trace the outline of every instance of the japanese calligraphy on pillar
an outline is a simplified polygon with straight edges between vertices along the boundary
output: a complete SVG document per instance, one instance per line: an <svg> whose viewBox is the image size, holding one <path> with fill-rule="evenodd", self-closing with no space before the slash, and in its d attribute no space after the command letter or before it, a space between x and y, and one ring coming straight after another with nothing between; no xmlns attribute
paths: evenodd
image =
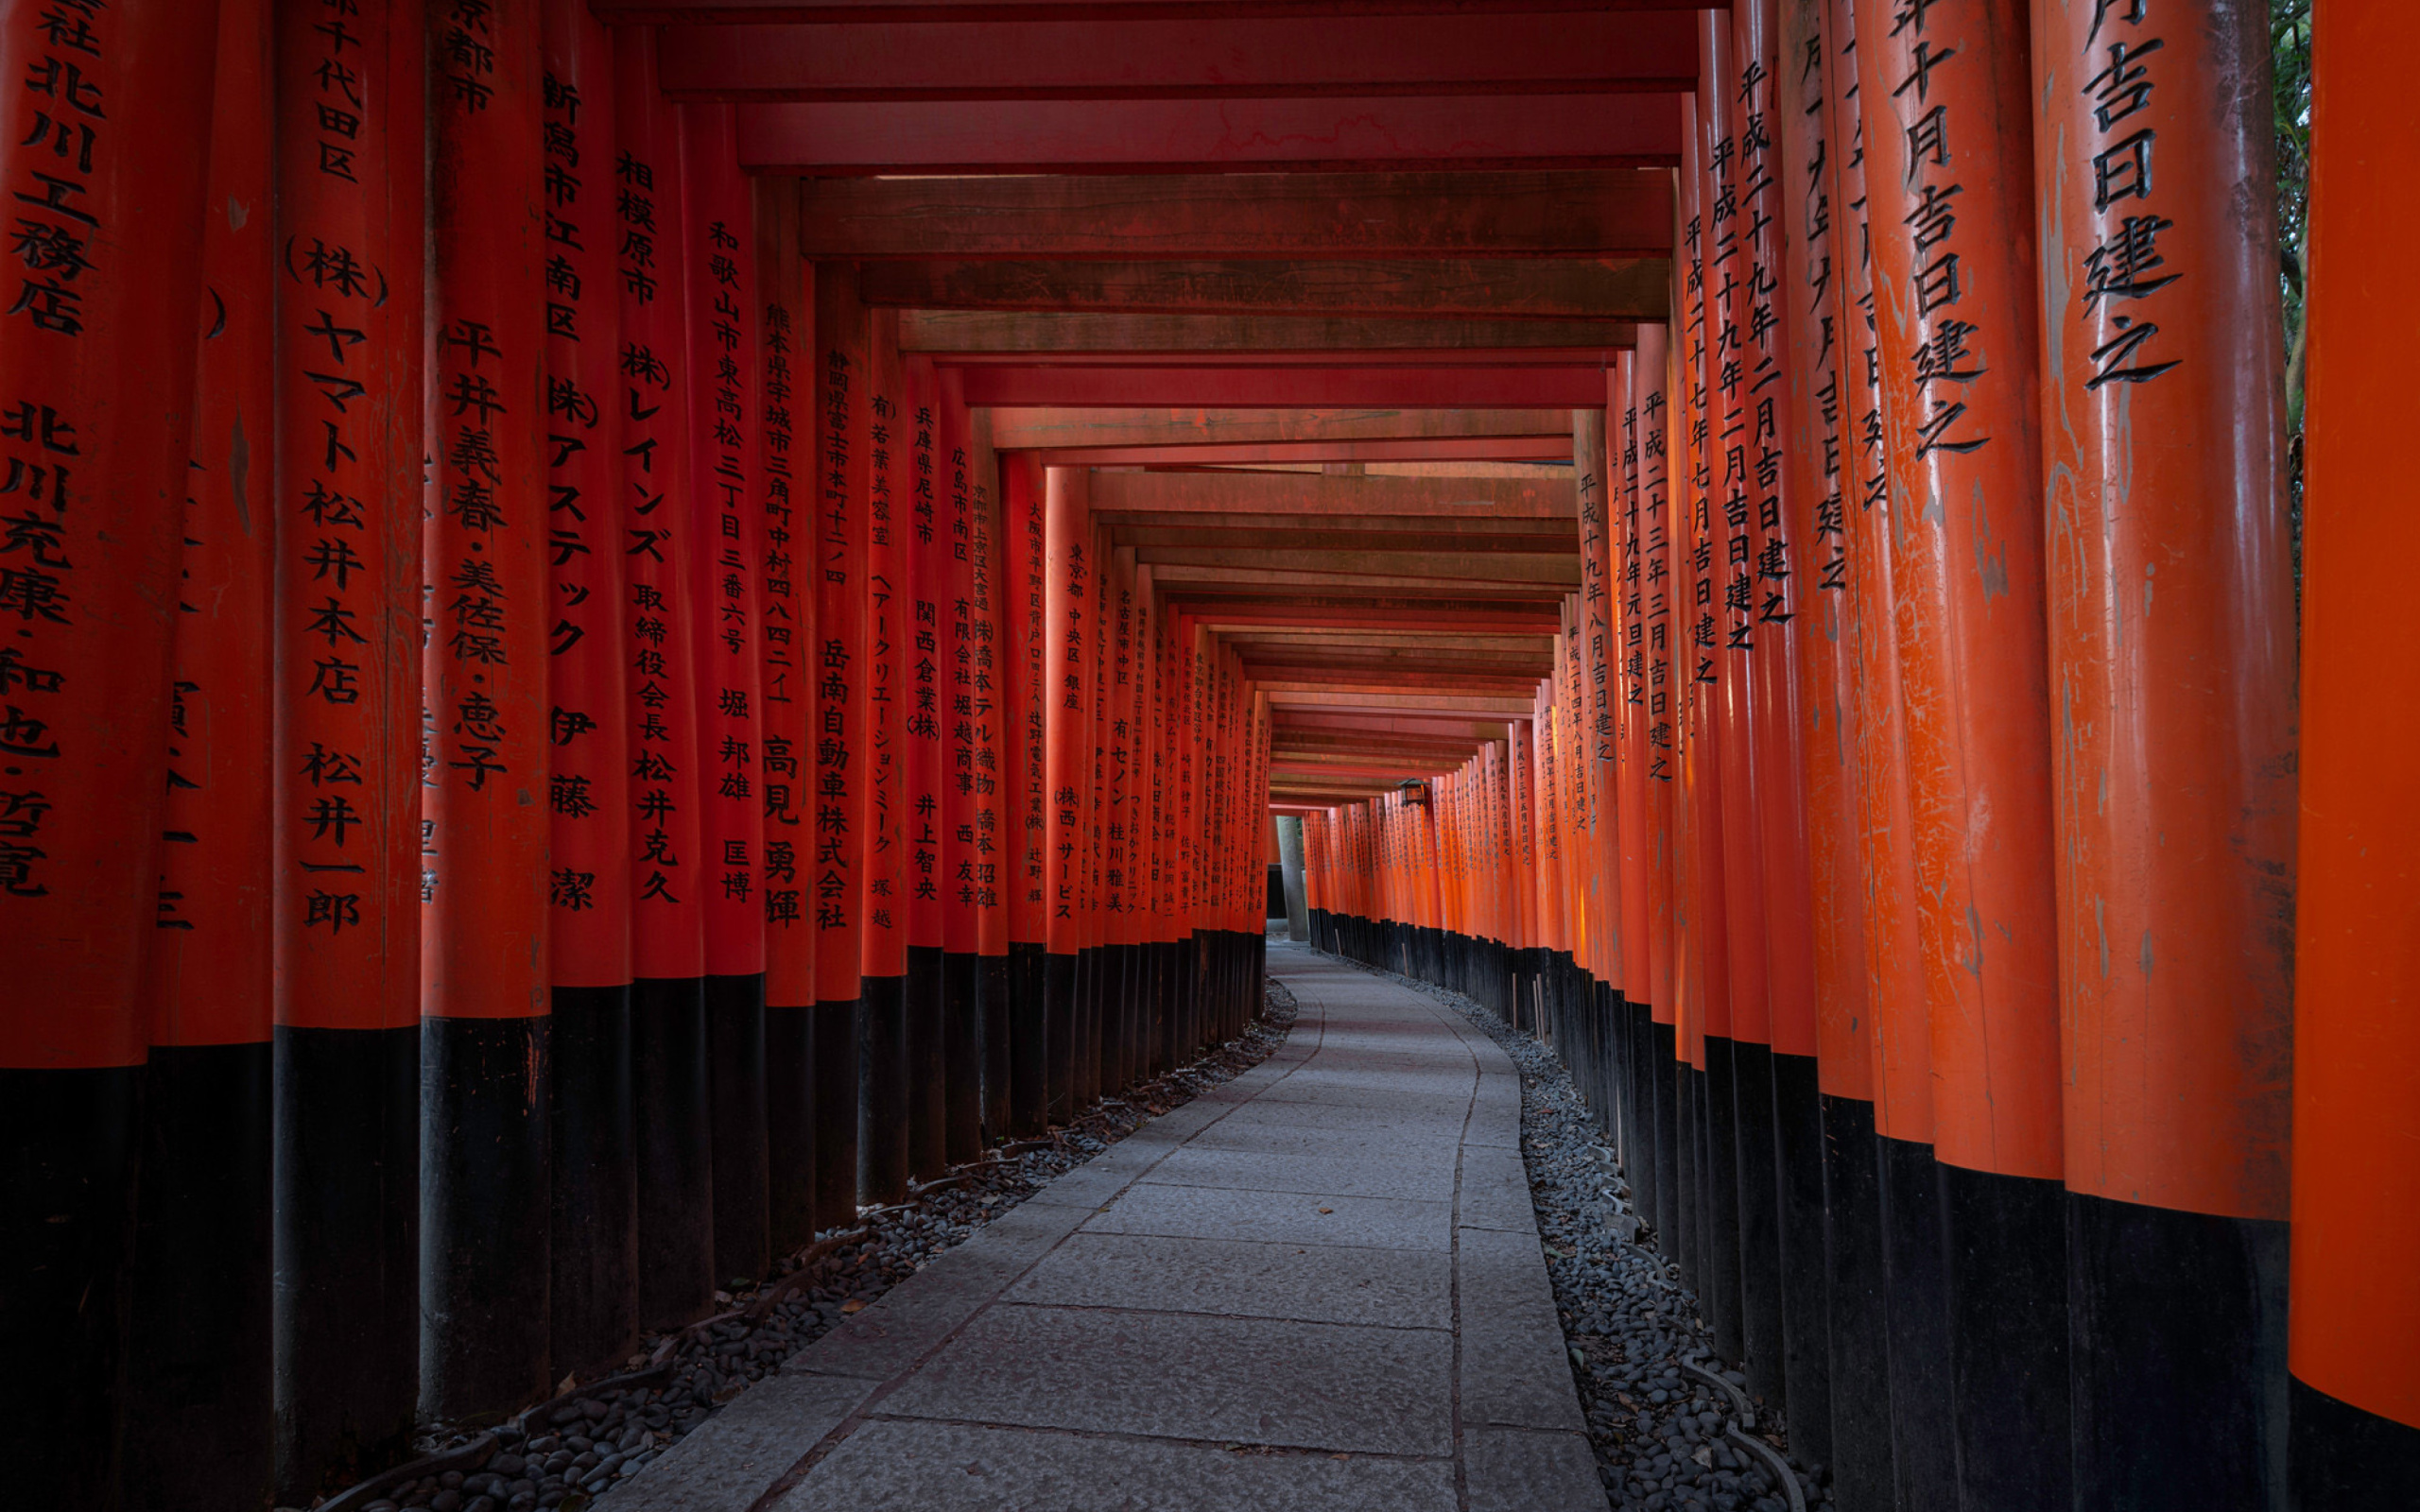
<svg viewBox="0 0 2420 1512"><path fill-rule="evenodd" d="M811 637L811 588L802 593L797 557L793 414L801 347L795 280L801 269L794 256L783 256L782 236L791 229L784 216L767 215L767 200L760 195L760 273L762 284L758 564L761 717L759 727L763 838L762 877L764 919L769 929L784 936L797 931L804 917L800 871L806 842L804 816L808 800L803 766L812 690L800 659ZM796 996L785 996L784 1005L800 1005Z"/></svg>
<svg viewBox="0 0 2420 1512"><path fill-rule="evenodd" d="M396 17L362 18L351 3L291 7L278 16L278 469L281 706L278 912L299 946L286 971L289 1022L357 1027L407 1021L418 1014L418 911L409 906L418 796L406 773L413 770L411 712L420 709L419 607L407 586L420 578L424 395L421 207L416 195L395 190L420 161L423 126L418 37L406 50Z"/></svg>
<svg viewBox="0 0 2420 1512"><path fill-rule="evenodd" d="M545 70L542 80L547 533L552 574L547 605L549 805L553 820L549 895L555 932L554 979L570 986L611 986L629 978L630 852L626 809L629 740L625 708L619 427L619 306L612 260L615 228L610 49L602 26L579 7L549 7L544 20Z"/></svg>
<svg viewBox="0 0 2420 1512"><path fill-rule="evenodd" d="M940 946L942 889L942 712L943 615L950 588L952 559L964 560L964 539L950 540L940 498L939 420L935 375L929 363L919 360L909 373L910 494L908 520L911 608L906 661L907 705L903 726L908 757L908 812L906 823L908 905L917 924L910 945ZM954 512L956 524L963 525L962 513Z"/></svg>
<svg viewBox="0 0 2420 1512"><path fill-rule="evenodd" d="M953 731L961 720L972 721L963 742L964 765L953 753L952 791L962 783L972 796L970 833L960 835L960 873L953 880L986 917L1001 905L998 791L999 717L998 517L982 472L977 472L970 437L963 437L954 417L963 416L962 406L953 406L951 456L953 500L963 498L969 542L968 674L963 685L953 679L951 713Z"/></svg>
<svg viewBox="0 0 2420 1512"><path fill-rule="evenodd" d="M694 634L701 835L709 879L702 887L707 971L716 974L751 974L763 970L764 903L756 894L765 844L759 730L761 713L758 583L762 518L757 487L755 247L747 192L738 173L732 111L726 106L683 106L681 112L682 169L687 204L677 215L687 243L687 410L694 477L690 515L697 628Z"/></svg>
<svg viewBox="0 0 2420 1512"><path fill-rule="evenodd" d="M1746 367L1742 398L1747 417L1748 474L1743 481L1753 510L1750 562L1737 560L1738 526L1734 526L1734 596L1744 575L1749 579L1740 634L1744 643L1747 624L1782 626L1793 618L1792 560L1785 496L1791 487L1786 452L1792 408L1787 292L1783 285L1786 229L1791 214L1780 146L1779 87L1766 58L1746 48L1771 44L1770 20L1759 11L1760 25L1739 29L1738 91L1740 199L1749 255L1741 355ZM1827 220L1819 208L1801 233L1823 236ZM1786 668L1774 673L1786 682Z"/></svg>
<svg viewBox="0 0 2420 1512"><path fill-rule="evenodd" d="M866 653L862 664L868 708L864 741L867 767L865 849L866 975L890 976L904 973L902 655L908 605L907 534L899 503L906 454L895 325L886 312L875 312L870 369L867 530L870 546L866 581Z"/></svg>
<svg viewBox="0 0 2420 1512"><path fill-rule="evenodd" d="M2158 211L2166 197L2155 194L2154 171L2158 131L2151 102L2160 71L2169 65L2163 38L2153 33L2152 0L2088 0L2091 18L2083 50L2081 93L2089 107L2089 128L2075 146L2072 169L2089 185L2097 238L2066 273L2075 319L2092 329L2091 371L2083 383L2088 392L2111 384L2149 383L2175 369L2183 359L2161 348L2156 315L2182 275L2161 255L2160 239L2177 224ZM2041 45L2058 46L2062 39L2043 38Z"/></svg>
<svg viewBox="0 0 2420 1512"><path fill-rule="evenodd" d="M685 326L682 306L686 253L680 233L681 181L678 129L656 86L650 38L624 28L614 33L616 149L612 164L614 268L621 324L614 401L621 438L621 531L630 730L627 799L631 827L634 970L640 977L683 978L702 971L701 913L707 885L699 799L701 784L692 643L692 524Z"/></svg>

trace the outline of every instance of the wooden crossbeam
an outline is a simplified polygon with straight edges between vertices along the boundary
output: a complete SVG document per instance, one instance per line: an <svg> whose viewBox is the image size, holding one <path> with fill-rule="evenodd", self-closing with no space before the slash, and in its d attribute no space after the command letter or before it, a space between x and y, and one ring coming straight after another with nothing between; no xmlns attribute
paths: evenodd
<svg viewBox="0 0 2420 1512"><path fill-rule="evenodd" d="M1328 408L1357 406L1445 409L1476 408L1581 407L1602 404L1606 383L1601 366L1255 366L1212 365L988 365L959 368L967 404L990 407L1118 407L1165 408L1184 405Z"/></svg>
<svg viewBox="0 0 2420 1512"><path fill-rule="evenodd" d="M1335 463L1449 463L1464 461L1534 462L1560 461L1571 454L1569 436L1480 437L1354 440L1311 439L1284 441L1039 448L1038 455L1046 465L1192 467L1261 464L1309 465Z"/></svg>
<svg viewBox="0 0 2420 1512"><path fill-rule="evenodd" d="M1410 516L1444 519L1553 521L1577 520L1574 484L1564 478L1446 478L1289 473L1095 473L1090 484L1091 507L1101 513L1145 512L1232 518L1287 515L1341 521L1374 515Z"/></svg>
<svg viewBox="0 0 2420 1512"><path fill-rule="evenodd" d="M1560 438L1562 456L1570 456L1571 410L1443 411L1383 409L1011 409L992 412L993 444L1000 450L1191 446L1260 447L1283 443L1444 441L1516 438L1527 440Z"/></svg>
<svg viewBox="0 0 2420 1512"><path fill-rule="evenodd" d="M1617 351L1634 346L1636 327L1631 320L1417 320L1357 317L1151 314L924 309L908 308L899 311L901 349L958 360L1046 354L1207 357L1225 354L1266 363L1295 352L1317 358L1357 352L1369 361L1398 353L1406 360L1438 360L1449 354L1487 352L1508 362L1525 351L1579 354ZM1237 176L1261 184L1315 176ZM848 184L892 180L829 180ZM1231 248L1200 255L1229 255Z"/></svg>
<svg viewBox="0 0 2420 1512"><path fill-rule="evenodd" d="M859 274L859 296L870 305L926 309L1364 317L1384 318L1665 320L1668 305L1669 262L1662 257L1619 258L1074 261L932 261L868 264Z"/></svg>
<svg viewBox="0 0 2420 1512"><path fill-rule="evenodd" d="M661 80L668 96L692 102L1210 99L1527 94L1681 93L1694 88L1698 63L1693 30L1686 16L1584 13L1357 17L1230 16L1213 20L976 21L673 27L660 39Z"/></svg>

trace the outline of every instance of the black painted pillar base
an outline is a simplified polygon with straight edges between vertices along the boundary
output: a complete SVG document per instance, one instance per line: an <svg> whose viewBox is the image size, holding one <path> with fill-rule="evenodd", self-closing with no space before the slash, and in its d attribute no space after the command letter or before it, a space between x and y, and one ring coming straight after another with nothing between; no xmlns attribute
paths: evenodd
<svg viewBox="0 0 2420 1512"><path fill-rule="evenodd" d="M1174 940L1154 941L1149 948L1154 962L1154 982L1157 1056L1160 1074L1167 1074L1183 1062L1180 989L1182 972L1180 945Z"/></svg>
<svg viewBox="0 0 2420 1512"><path fill-rule="evenodd" d="M460 1418L509 1411L549 1394L548 1296L551 1198L549 1019L532 1016L497 1019L432 1017L422 1020L421 1083L420 1408L430 1418Z"/></svg>
<svg viewBox="0 0 2420 1512"><path fill-rule="evenodd" d="M1830 1452L1835 1503L1841 1512L1892 1512L1897 1503L1893 1441L1886 1272L1880 1180L1874 1108L1869 1101L1827 1096L1821 1098L1830 1401ZM1801 1418L1791 1419L1792 1435L1800 1432Z"/></svg>
<svg viewBox="0 0 2420 1512"><path fill-rule="evenodd" d="M1674 1083L1678 1091L1675 1131L1676 1173L1675 1222L1671 1230L1670 1252L1679 1263L1686 1285L1699 1296L1703 1312L1703 1285L1701 1254L1703 1228L1703 1210L1701 1170L1703 1143L1703 1117L1705 1079L1703 1070L1676 1058Z"/></svg>
<svg viewBox="0 0 2420 1512"><path fill-rule="evenodd" d="M815 1089L815 1223L818 1232L854 1228L859 1204L859 1109L861 1076L862 998L819 1001L813 1011L811 1066Z"/></svg>
<svg viewBox="0 0 2420 1512"><path fill-rule="evenodd" d="M707 1034L701 978L639 979L632 984L631 1046L637 1160L639 1324L643 1331L681 1327L711 1311L714 1281L711 1136L708 1109Z"/></svg>
<svg viewBox="0 0 2420 1512"><path fill-rule="evenodd" d="M306 1505L315 1494L407 1458L418 1394L421 1031L415 1023L391 1029L318 1029L280 1025L274 1032L274 1332L279 1342L274 1380L277 1437L274 1474L280 1503ZM30 1343L23 1334L12 1336L13 1349Z"/></svg>
<svg viewBox="0 0 2420 1512"><path fill-rule="evenodd" d="M912 1180L925 1181L940 1177L947 1168L947 1108L949 1091L944 1058L947 1047L943 993L943 954L939 946L908 946L904 985L908 1150L908 1170Z"/></svg>
<svg viewBox="0 0 2420 1512"><path fill-rule="evenodd" d="M1977 1171L1944 1162L1940 1164L1948 1262L1954 1421L1961 1488L1965 1506L2014 1512L2071 1512L2071 1446L2066 1238L2066 1191L2059 1181Z"/></svg>
<svg viewBox="0 0 2420 1512"><path fill-rule="evenodd" d="M1814 1057L1775 1052L1772 1057L1784 1349L1782 1370L1791 1448L1805 1464L1829 1463L1833 1460L1828 1293L1824 1235L1824 1141L1818 1064Z"/></svg>
<svg viewBox="0 0 2420 1512"><path fill-rule="evenodd" d="M631 1031L631 988L626 986L604 988L555 987L551 992L551 1156L553 1171L550 1234L549 1371L592 1377L625 1357L638 1337L637 1188Z"/></svg>
<svg viewBox="0 0 2420 1512"><path fill-rule="evenodd" d="M789 1256L812 1242L817 1227L818 1088L815 1040L816 1009L812 1006L769 1005L765 1012L769 1212L769 1244L776 1256Z"/></svg>
<svg viewBox="0 0 2420 1512"><path fill-rule="evenodd" d="M2068 1323L2076 1505L2180 1512L2219 1507L2281 1507L2288 1495L2287 1290L2289 1234L2287 1223L2202 1214L2068 1193L2066 1196ZM2420 1505L2420 1478L2414 1478L2406 1504Z"/></svg>
<svg viewBox="0 0 2420 1512"><path fill-rule="evenodd" d="M1631 1143L1625 1153L1625 1173L1631 1186L1634 1211L1646 1223L1660 1227L1658 1203L1660 1189L1656 1169L1658 1143L1655 1074L1658 1064L1651 1006L1644 1002L1624 1002L1627 1023Z"/></svg>
<svg viewBox="0 0 2420 1512"><path fill-rule="evenodd" d="M1898 1505L1905 1512L1959 1505L1951 1410L1950 1316L1940 1177L1932 1145L1876 1136L1887 1285L1888 1355L1893 1445Z"/></svg>
<svg viewBox="0 0 2420 1512"><path fill-rule="evenodd" d="M942 1167L978 1159L983 1145L983 1083L985 1044L978 987L979 956L968 952L945 952L940 958L940 1003Z"/></svg>
<svg viewBox="0 0 2420 1512"><path fill-rule="evenodd" d="M2399 1509L2420 1506L2420 1430L2357 1407L2289 1375L2291 1425L2291 1504L2296 1512L2335 1512L2339 1509Z"/></svg>
<svg viewBox="0 0 2420 1512"><path fill-rule="evenodd" d="M1736 1172L1741 1258L1740 1305L1741 1362L1753 1394L1788 1414L1780 1263L1782 1243L1774 1121L1772 1052L1769 1044L1736 1039L1730 1045L1733 1076Z"/></svg>
<svg viewBox="0 0 2420 1512"><path fill-rule="evenodd" d="M1045 1056L1042 1115L1045 1125L1063 1124L1074 1112L1076 1057L1073 1037L1076 1029L1079 954L1048 953L1041 958L1043 1021L1041 1035Z"/></svg>
<svg viewBox="0 0 2420 1512"><path fill-rule="evenodd" d="M1654 1120L1652 1152L1654 1209L1652 1217L1667 1254L1677 1261L1684 1183L1680 1166L1684 1124L1680 1103L1681 1067L1678 1057L1676 1025L1653 1021L1651 1014L1650 1076L1654 1080L1651 1104Z"/></svg>
<svg viewBox="0 0 2420 1512"><path fill-rule="evenodd" d="M862 977L858 1066L858 1202L871 1206L890 1205L906 1200L908 1183L908 1072L906 1057L905 978L869 975Z"/></svg>
<svg viewBox="0 0 2420 1512"><path fill-rule="evenodd" d="M1050 1057L1047 1025L1046 952L1041 944L1011 942L1008 958L1010 1094L1009 1129L1017 1138L1039 1134L1046 1125Z"/></svg>
<svg viewBox="0 0 2420 1512"><path fill-rule="evenodd" d="M1063 1122L1093 1104L1099 1092L1098 1066L1099 1041L1097 1028L1098 969L1098 951L1088 947L1074 952L1070 994L1069 1022L1070 1068L1065 1104L1053 1113L1053 1122Z"/></svg>
<svg viewBox="0 0 2420 1512"><path fill-rule="evenodd" d="M1705 1224L1701 1232L1701 1292L1716 1354L1728 1361L1740 1361L1745 1353L1738 1151L1741 1131L1737 1123L1735 1041L1709 1034L1705 1040L1705 1100L1703 1108L1706 1165L1702 1168Z"/></svg>
<svg viewBox="0 0 2420 1512"><path fill-rule="evenodd" d="M709 1108L712 1150L715 1279L718 1286L752 1283L770 1268L764 1000L765 977L760 973L706 976L703 985L707 1028Z"/></svg>
<svg viewBox="0 0 2420 1512"><path fill-rule="evenodd" d="M987 1144L1007 1137L1011 1126L1011 957L1005 954L975 956L975 994L981 1029L981 1060L980 1108L981 1139Z"/></svg>
<svg viewBox="0 0 2420 1512"><path fill-rule="evenodd" d="M124 1415L122 1504L130 1508L257 1508L269 1491L271 1396L271 1047L266 1040L247 1044L153 1047L142 1095L141 1183L135 1224ZM23 1150L13 1120L0 1114L13 1151ZM60 1373L43 1368L33 1375L55 1386ZM27 1255L9 1232L10 1255ZM12 1278L0 1291L25 1296ZM0 1096L13 1095L7 1079L0 1079Z"/></svg>

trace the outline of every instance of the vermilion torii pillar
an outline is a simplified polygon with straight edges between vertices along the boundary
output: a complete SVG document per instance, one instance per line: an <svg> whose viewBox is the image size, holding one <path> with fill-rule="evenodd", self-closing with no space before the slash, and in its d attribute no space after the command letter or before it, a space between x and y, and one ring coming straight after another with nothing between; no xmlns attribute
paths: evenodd
<svg viewBox="0 0 2420 1512"><path fill-rule="evenodd" d="M2412 856L2420 828L2420 790L2410 781L2420 672L2405 620L2417 522L2407 507L2407 427L2394 381L2408 343L2408 322L2380 317L2381 291L2394 291L2419 220L2411 199L2392 190L2419 147L2410 100L2409 60L2420 38L2420 14L2404 8L2327 7L2312 74L2314 167L2311 180L2303 696L2294 1057L2290 1371L2293 1490L2303 1505L2411 1504L2420 1497L2420 1361L2409 1344L2420 1330L2420 1276L2407 1261L2420 1242L2420 1194L2411 1161L2382 1158L2408 1145L2420 1091L2420 1015L2414 1015ZM2182 63L2207 33L2169 42ZM2225 261L2205 270L2217 299Z"/></svg>
<svg viewBox="0 0 2420 1512"><path fill-rule="evenodd" d="M2284 1348L2291 1035L2294 807L2293 596L2283 480L2280 311L2276 271L2266 18L2229 5L2044 0L2031 18L2035 179L2042 239L2043 422L2056 789L2068 1311L2078 1505L2262 1505L2281 1488L2287 1426L2270 1382Z"/></svg>
<svg viewBox="0 0 2420 1512"><path fill-rule="evenodd" d="M827 1228L853 1221L858 1198L860 1033L870 865L866 838L870 787L868 672L869 490L873 389L869 316L857 300L854 268L825 263L813 268L815 373L815 481L809 549L817 598L817 648L809 670L816 688L813 889L817 940L814 1059L817 1126L817 1227Z"/></svg>
<svg viewBox="0 0 2420 1512"><path fill-rule="evenodd" d="M638 1296L635 1156L630 1017L632 972L628 610L624 576L621 346L613 59L609 34L579 0L548 0L542 6L545 520L551 575L543 610L546 641L551 1009L550 1043L553 1183L550 1369L586 1374L618 1362L636 1337Z"/></svg>
<svg viewBox="0 0 2420 1512"><path fill-rule="evenodd" d="M703 989L703 902L715 874L703 851L700 793L709 768L698 740L693 557L704 544L696 539L687 419L688 352L683 306L686 263L678 122L656 87L652 34L626 27L614 34L614 278L618 282L621 347L615 405L621 431L621 546L625 575L633 954L631 1044L638 1177L639 1320L643 1329L679 1326L705 1311L715 1283L711 1214L712 1185Z"/></svg>
<svg viewBox="0 0 2420 1512"><path fill-rule="evenodd" d="M543 364L540 41L536 0L435 0L429 5L433 373L432 510L423 540L429 625L424 651L422 1080L421 1411L433 1417L504 1410L547 1386L549 1154L547 806L544 804L548 742L544 418L536 413Z"/></svg>
<svg viewBox="0 0 2420 1512"><path fill-rule="evenodd" d="M1044 858L1045 927L1044 1036L1047 1050L1044 1112L1052 1123L1069 1118L1075 1108L1078 955L1084 946L1079 899L1090 784L1093 625L1097 612L1098 574L1080 470L1053 468L1046 472L1044 514L1047 545L1042 624L1046 776L1046 834Z"/></svg>
<svg viewBox="0 0 2420 1512"><path fill-rule="evenodd" d="M944 909L943 712L945 618L952 583L948 509L939 454L938 381L928 358L908 356L899 438L908 457L908 494L897 507L909 567L902 590L908 601L901 691L905 775L903 907L908 930L906 1002L908 1021L908 1168L914 1179L930 1180L946 1170L949 1108L954 1091L944 1060L953 1045L943 1003Z"/></svg>
<svg viewBox="0 0 2420 1512"><path fill-rule="evenodd" d="M1009 1128L1017 1135L1035 1134L1046 1126L1046 1064L1044 985L1047 908L1046 904L1049 771L1046 736L1047 679L1045 640L1047 569L1046 483L1043 467L1028 452L1002 462L1002 615L1005 682L1002 826L1009 951Z"/></svg>
<svg viewBox="0 0 2420 1512"><path fill-rule="evenodd" d="M897 347L895 312L876 310L870 313L866 523L869 552L865 579L866 643L861 662L868 708L864 737L856 747L866 777L866 809L863 822L864 920L861 1001L862 1091L859 1157L860 1201L875 1205L904 1201L908 1180L908 1025L905 994L907 949L904 755L905 647L909 612L908 536L908 451L904 418L904 374Z"/></svg>
<svg viewBox="0 0 2420 1512"><path fill-rule="evenodd" d="M685 105L677 110L683 199L675 233L684 241L685 387L673 396L667 412L683 415L689 433L693 686L700 749L700 879L716 1280L761 1276L769 1264L766 1041L764 1022L765 909L761 892L765 833L758 574L761 560L757 433L755 238L727 106Z"/></svg>
<svg viewBox="0 0 2420 1512"><path fill-rule="evenodd" d="M769 1244L774 1253L787 1255L810 1243L816 1229L815 1187L817 1135L813 1024L816 1001L816 932L812 901L817 636L815 566L810 548L816 475L813 443L811 294L800 251L796 196L788 185L760 179L752 187L756 229L760 343L761 442L759 758L765 846L760 873L766 937L765 1035Z"/></svg>
<svg viewBox="0 0 2420 1512"><path fill-rule="evenodd" d="M148 924L142 1001L149 1022L123 1420L142 1427L125 1436L121 1484L128 1506L194 1506L256 1502L268 1480L271 1401L272 1186L272 780L264 758L273 739L270 622L275 533L244 526L268 497L249 464L272 433L273 246L268 7L263 0L226 0L219 7L207 197L200 200L202 299L190 472L175 604L175 662L165 727L167 770L158 872L160 914ZM18 827L0 817L0 834L22 841Z"/></svg>
<svg viewBox="0 0 2420 1512"><path fill-rule="evenodd" d="M1858 31L1886 452L1894 510L1893 570L1920 902L1917 919L1931 1038L1935 1127L1949 1269L1951 1395L1961 1495L2012 1507L2066 1505L2069 1467L2055 923L2050 855L2050 730L2045 680L2039 433L2035 418L2038 330L2026 19L2008 0L1934 0L1921 8L1858 0Z"/></svg>
<svg viewBox="0 0 2420 1512"><path fill-rule="evenodd" d="M425 42L422 6L397 2L337 16L296 7L274 15L278 417L273 480L277 546L275 654L282 668L273 771L278 816L274 927L281 982L276 1045L277 1486L282 1500L305 1501L329 1479L404 1448L412 1425L418 1370L421 1048L422 493L425 387L424 291Z"/></svg>

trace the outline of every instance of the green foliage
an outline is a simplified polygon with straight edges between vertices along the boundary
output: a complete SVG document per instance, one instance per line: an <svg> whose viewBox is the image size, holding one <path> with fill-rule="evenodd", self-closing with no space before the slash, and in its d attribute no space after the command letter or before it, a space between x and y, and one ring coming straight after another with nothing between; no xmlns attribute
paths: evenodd
<svg viewBox="0 0 2420 1512"><path fill-rule="evenodd" d="M2281 277L2288 357L2287 400L2289 431L2298 433L2301 427L2305 284L2311 110L2311 0L2271 0L2271 13Z"/></svg>

